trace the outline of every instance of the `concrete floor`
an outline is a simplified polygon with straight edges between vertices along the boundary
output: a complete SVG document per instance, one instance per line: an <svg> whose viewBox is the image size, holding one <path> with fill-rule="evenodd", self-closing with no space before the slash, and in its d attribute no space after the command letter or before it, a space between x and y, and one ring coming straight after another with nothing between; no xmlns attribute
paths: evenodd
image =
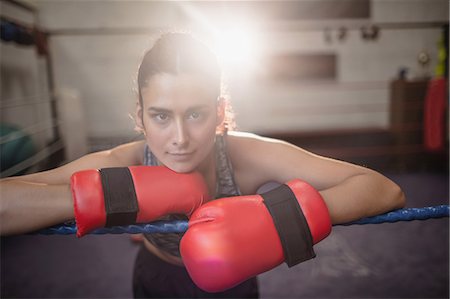
<svg viewBox="0 0 450 299"><path fill-rule="evenodd" d="M317 258L289 269L285 264L259 276L261 298L449 298L449 218L434 220L403 222L391 224L340 226L334 228L330 237L315 246ZM1 238L1 298L128 298L132 296L131 289L132 266L138 247L130 241L128 235L92 235L79 239L73 236L49 236L26 235ZM448 175L423 173L387 175L402 186L408 198L408 207L417 207L448 204L449 196Z"/></svg>

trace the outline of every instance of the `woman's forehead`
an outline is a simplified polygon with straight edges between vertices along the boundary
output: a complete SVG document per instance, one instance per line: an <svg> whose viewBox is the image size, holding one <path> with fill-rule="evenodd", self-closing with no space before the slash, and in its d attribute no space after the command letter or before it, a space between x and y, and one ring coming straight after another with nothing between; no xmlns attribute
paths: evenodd
<svg viewBox="0 0 450 299"><path fill-rule="evenodd" d="M161 101L179 99L184 99L190 102L192 101L197 102L212 101L216 100L219 95L218 87L213 86L209 80L204 76L188 74L182 74L176 75L163 73L152 76L144 88L142 88L141 93L144 101Z"/></svg>

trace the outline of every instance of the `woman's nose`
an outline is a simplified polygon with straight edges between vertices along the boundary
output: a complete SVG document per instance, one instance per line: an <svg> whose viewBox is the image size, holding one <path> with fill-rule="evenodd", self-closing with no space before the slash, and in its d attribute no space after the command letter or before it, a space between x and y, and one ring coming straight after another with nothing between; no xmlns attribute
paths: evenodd
<svg viewBox="0 0 450 299"><path fill-rule="evenodd" d="M175 133L173 137L173 145L180 146L178 147L187 145L189 140L185 124L184 123L182 120L178 120L176 123L175 128Z"/></svg>

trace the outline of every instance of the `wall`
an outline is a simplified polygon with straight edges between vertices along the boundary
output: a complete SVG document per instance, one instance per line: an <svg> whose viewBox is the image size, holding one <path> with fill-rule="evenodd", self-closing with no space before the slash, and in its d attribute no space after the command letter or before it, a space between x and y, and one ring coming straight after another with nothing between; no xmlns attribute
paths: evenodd
<svg viewBox="0 0 450 299"><path fill-rule="evenodd" d="M229 77L229 88L240 129L262 133L315 131L354 128L387 128L389 117L389 81L396 77L400 68L408 68L410 78L432 74L437 55L436 44L441 31L433 22L448 22L448 0L375 0L370 2L370 18L296 21L292 20L272 20L259 24L255 34L266 54L301 53L335 53L337 60L337 71L335 80L322 80L310 82L277 82L242 73ZM133 124L128 114L133 113L135 104L134 81L138 64L143 53L160 31L169 28L190 28L209 38L204 25L211 22L211 8L205 8L198 2L115 1L106 3L102 1L30 1L38 8L40 24L52 33L51 42L56 87L77 89L83 102L88 136L92 139L125 137L133 138ZM378 40L372 41L361 40L359 27L377 23L381 29ZM430 64L424 69L416 62L419 51L426 51L431 58ZM343 25L348 28L347 38L340 42L335 39L336 30ZM328 43L324 37L324 28L331 28L332 40Z"/></svg>

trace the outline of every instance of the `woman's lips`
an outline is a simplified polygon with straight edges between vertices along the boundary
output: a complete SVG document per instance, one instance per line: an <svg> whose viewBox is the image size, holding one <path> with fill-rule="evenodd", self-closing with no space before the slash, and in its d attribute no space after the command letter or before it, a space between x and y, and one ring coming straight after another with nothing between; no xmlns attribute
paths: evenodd
<svg viewBox="0 0 450 299"><path fill-rule="evenodd" d="M177 153L179 152L174 153L170 152L168 153L173 159L178 160L186 160L190 158L193 154L195 152L185 152Z"/></svg>
<svg viewBox="0 0 450 299"><path fill-rule="evenodd" d="M179 153L170 153L169 151L169 154L174 155L184 156L185 155L190 155L194 152Z"/></svg>

